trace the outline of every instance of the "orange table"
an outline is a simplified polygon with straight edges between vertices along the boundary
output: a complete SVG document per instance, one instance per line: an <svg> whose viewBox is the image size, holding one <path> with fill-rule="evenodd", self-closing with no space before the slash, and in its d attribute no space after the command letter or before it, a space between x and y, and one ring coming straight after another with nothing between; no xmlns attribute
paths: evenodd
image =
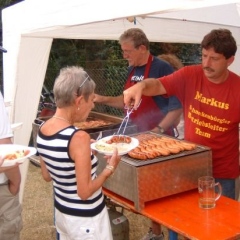
<svg viewBox="0 0 240 240"><path fill-rule="evenodd" d="M186 192L146 203L144 208L139 213L165 226L169 229L190 239L209 240L221 240L240 239L240 203L238 202L223 196L218 200L215 208L207 210L200 209L198 205L198 192L196 190ZM138 212L134 209L134 205L132 202L121 197L108 190L104 189L105 195L119 203L121 205L133 211Z"/></svg>

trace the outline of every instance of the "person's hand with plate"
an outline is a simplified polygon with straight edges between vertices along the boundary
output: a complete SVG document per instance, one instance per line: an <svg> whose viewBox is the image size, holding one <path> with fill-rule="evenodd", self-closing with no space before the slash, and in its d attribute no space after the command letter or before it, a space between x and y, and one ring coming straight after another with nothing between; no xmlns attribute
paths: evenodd
<svg viewBox="0 0 240 240"><path fill-rule="evenodd" d="M116 148L114 148L113 153L111 156L107 155L104 156L104 157L107 161L107 163L106 168L111 171L112 175L113 174L121 159L121 157L122 156L118 155L118 149Z"/></svg>
<svg viewBox="0 0 240 240"><path fill-rule="evenodd" d="M19 166L21 164L23 163L15 163L14 165L3 167L1 167L4 161L0 156L1 160L0 158L0 173L5 172ZM1 161L2 159L2 163Z"/></svg>

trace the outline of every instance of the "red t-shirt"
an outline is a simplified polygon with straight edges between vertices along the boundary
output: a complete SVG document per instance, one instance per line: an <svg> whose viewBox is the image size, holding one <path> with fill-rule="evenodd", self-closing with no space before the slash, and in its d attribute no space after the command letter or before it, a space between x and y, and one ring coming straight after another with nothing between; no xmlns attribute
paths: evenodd
<svg viewBox="0 0 240 240"><path fill-rule="evenodd" d="M220 84L215 84L209 81L205 76L201 65L191 66L185 67L171 75L161 78L161 80L169 96L174 95L182 102L184 112L185 130L185 139L192 142L210 147L212 149L213 171L213 176L216 178L235 178L239 176L239 139L238 135L240 118L240 77L229 71L229 75L226 81Z"/></svg>

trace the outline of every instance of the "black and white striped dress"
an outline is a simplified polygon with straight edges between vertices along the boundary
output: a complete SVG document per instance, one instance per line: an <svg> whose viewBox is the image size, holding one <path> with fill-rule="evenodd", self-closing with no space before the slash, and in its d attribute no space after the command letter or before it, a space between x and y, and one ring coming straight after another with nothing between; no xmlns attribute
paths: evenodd
<svg viewBox="0 0 240 240"><path fill-rule="evenodd" d="M87 217L92 217L97 215L104 209L105 205L103 194L101 188L96 191L89 199L85 200L81 200L77 193L77 185L75 171L75 163L71 158L69 154L69 144L72 137L79 129L71 126L60 131L55 134L50 136L46 136L39 131L37 138L37 148L38 152L41 156L44 161L51 176L53 181L54 191L54 204L56 208L62 213L74 216ZM93 155L91 155L91 163L92 167L91 172L92 179L96 179L96 172L98 163L98 159Z"/></svg>

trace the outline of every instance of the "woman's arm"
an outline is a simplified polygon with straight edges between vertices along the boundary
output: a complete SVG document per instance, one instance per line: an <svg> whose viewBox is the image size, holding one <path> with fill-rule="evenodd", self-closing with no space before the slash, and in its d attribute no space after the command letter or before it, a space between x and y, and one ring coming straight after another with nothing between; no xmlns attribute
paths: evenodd
<svg viewBox="0 0 240 240"><path fill-rule="evenodd" d="M48 182L52 181L52 179L48 170L47 169L45 162L43 161L41 157L40 158L41 172L44 180Z"/></svg>

